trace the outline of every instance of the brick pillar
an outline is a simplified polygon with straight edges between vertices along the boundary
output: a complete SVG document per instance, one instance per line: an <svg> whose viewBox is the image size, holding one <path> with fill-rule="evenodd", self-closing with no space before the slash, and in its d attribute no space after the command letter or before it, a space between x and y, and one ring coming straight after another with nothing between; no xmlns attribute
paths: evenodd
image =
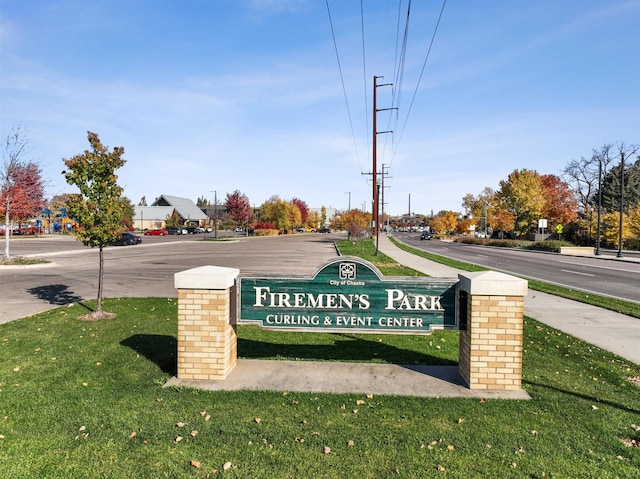
<svg viewBox="0 0 640 479"><path fill-rule="evenodd" d="M203 266L174 274L174 284L178 291L178 337L177 378L187 380L225 380L237 363L237 340L235 326L231 320L232 304L235 305L234 297L236 280L240 271L236 269L212 266Z"/></svg>
<svg viewBox="0 0 640 479"><path fill-rule="evenodd" d="M527 294L528 281L494 271L459 274L460 300L467 303L459 305L462 315L466 310L466 317L461 318L461 324L466 323L466 328L460 330L459 362L459 373L470 389L503 390L521 390L522 369L524 298Z"/></svg>

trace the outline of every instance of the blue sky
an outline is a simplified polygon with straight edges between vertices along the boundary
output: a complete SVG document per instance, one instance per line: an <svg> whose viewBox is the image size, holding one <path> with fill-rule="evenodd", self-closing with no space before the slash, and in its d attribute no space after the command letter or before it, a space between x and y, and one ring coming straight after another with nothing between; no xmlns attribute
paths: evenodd
<svg viewBox="0 0 640 479"><path fill-rule="evenodd" d="M566 165L608 142L640 143L640 0L447 1L427 60L427 54L443 3L439 0L412 0L403 68L398 68L408 0L364 0L328 0L342 76L340 71L325 0L0 0L0 132L4 140L12 127L21 126L35 149L29 158L40 162L47 185L47 196L74 191L62 178L63 160L87 149L86 130L97 132L106 146L124 146L127 163L119 172L119 181L134 204L166 194L196 199L201 196L222 201L226 194L240 189L256 207L275 194L284 199L301 198L311 207L359 207L371 211L372 139L372 76L385 76L378 82L395 84L378 88L378 108L399 108L377 113L378 131L394 130L378 136L378 169L386 164L385 195L387 213L460 211L463 195L494 188L515 169L528 168L543 174L560 174Z"/></svg>

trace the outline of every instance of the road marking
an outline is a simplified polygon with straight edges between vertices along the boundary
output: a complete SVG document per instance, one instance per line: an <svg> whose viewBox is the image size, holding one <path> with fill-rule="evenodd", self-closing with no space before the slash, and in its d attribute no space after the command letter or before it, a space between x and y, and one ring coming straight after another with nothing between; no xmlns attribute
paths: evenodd
<svg viewBox="0 0 640 479"><path fill-rule="evenodd" d="M577 262L561 261L558 262L560 263L574 265L592 268L597 268L618 271L633 273L640 274L640 271L610 267L606 266L591 265Z"/></svg>
<svg viewBox="0 0 640 479"><path fill-rule="evenodd" d="M596 275L592 274L580 272L568 270L562 270L560 271L565 272L567 273L581 275L593 277Z"/></svg>

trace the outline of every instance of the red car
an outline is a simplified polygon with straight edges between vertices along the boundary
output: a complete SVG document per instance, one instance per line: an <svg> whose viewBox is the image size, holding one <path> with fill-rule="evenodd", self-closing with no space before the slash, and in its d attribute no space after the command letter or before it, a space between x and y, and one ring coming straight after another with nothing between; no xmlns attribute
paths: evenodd
<svg viewBox="0 0 640 479"><path fill-rule="evenodd" d="M168 235L168 231L165 229L154 229L152 230L148 230L144 232L144 235L149 235L166 236Z"/></svg>

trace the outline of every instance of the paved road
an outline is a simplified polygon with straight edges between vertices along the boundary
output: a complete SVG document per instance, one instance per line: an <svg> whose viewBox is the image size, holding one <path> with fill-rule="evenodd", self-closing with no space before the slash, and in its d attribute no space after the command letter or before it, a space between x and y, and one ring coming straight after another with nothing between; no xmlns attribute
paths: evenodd
<svg viewBox="0 0 640 479"><path fill-rule="evenodd" d="M306 234L278 237L238 237L236 241L204 241L198 236L144 237L142 245L106 248L104 252L105 264L104 297L176 297L173 279L176 272L204 265L211 265L238 268L243 275L272 276L278 274L286 276L310 276L327 260L338 255L334 243L336 239L346 237L341 234ZM45 265L24 267L0 266L0 323L27 316L58 306L96 297L98 274L98 250L85 247L69 236L60 237L12 239L10 253L14 256L34 256L48 259L51 263Z"/></svg>
<svg viewBox="0 0 640 479"><path fill-rule="evenodd" d="M575 289L640 303L640 257L630 252L624 259L618 260L613 253L600 257L583 257L478 246L436 240L420 242L418 233L408 234L393 234L397 239L413 247L444 256L479 265L495 270L561 285Z"/></svg>
<svg viewBox="0 0 640 479"><path fill-rule="evenodd" d="M640 365L640 319L624 315L586 304L530 290L525 299L525 314L543 323L614 353L635 363ZM385 236L380 236L380 250L400 263L411 267L428 275L436 277L456 277L461 271L450 268L404 251L397 247Z"/></svg>

